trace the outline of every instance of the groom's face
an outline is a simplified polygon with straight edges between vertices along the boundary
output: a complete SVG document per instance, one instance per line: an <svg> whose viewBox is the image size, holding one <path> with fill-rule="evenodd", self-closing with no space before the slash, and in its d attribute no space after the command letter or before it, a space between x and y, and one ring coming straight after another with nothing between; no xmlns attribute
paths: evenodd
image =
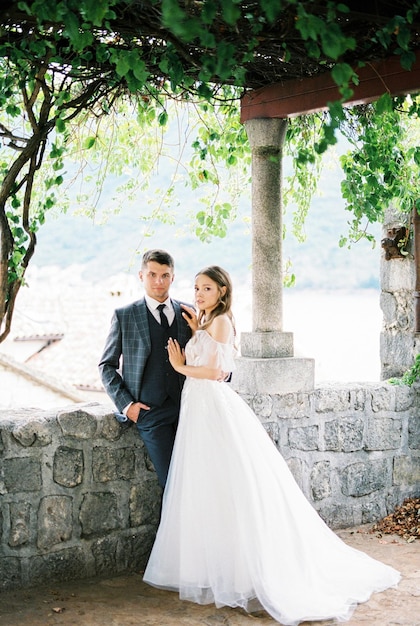
<svg viewBox="0 0 420 626"><path fill-rule="evenodd" d="M148 296L160 302L164 302L168 296L170 287L174 279L173 269L167 265L162 265L154 261L149 261L146 265L146 267L139 272L139 276L144 286L145 291Z"/></svg>

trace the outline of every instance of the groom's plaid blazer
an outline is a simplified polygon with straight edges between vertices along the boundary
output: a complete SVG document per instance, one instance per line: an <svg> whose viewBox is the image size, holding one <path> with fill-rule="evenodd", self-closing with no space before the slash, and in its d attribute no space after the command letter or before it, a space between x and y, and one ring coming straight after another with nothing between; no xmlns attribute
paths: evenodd
<svg viewBox="0 0 420 626"><path fill-rule="evenodd" d="M102 381L107 392L120 413L131 402L141 401L141 383L145 366L151 350L151 344L146 301L143 299L116 310L112 318L111 326L99 366ZM178 328L178 341L183 348L191 336L191 330L182 316L182 311L179 301L171 299L174 310ZM183 382L184 377L180 375Z"/></svg>

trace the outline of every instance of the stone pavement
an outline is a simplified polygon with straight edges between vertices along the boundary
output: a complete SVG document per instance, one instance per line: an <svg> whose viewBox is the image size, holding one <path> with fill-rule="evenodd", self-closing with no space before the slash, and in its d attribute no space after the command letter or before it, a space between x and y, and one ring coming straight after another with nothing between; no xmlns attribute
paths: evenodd
<svg viewBox="0 0 420 626"><path fill-rule="evenodd" d="M241 610L227 608L217 609L212 605L201 606L179 600L177 594L154 589L144 584L140 573L104 579L94 579L47 585L34 588L0 593L0 626L7 626L180 626L273 626L277 623L263 612L254 616L248 615ZM338 531L338 535L350 545L398 569L403 577L398 588L373 595L369 601L357 607L351 619L347 622L348 626L420 626L420 540L409 543L395 535L369 534L370 525ZM332 621L305 622L305 626L332 626Z"/></svg>

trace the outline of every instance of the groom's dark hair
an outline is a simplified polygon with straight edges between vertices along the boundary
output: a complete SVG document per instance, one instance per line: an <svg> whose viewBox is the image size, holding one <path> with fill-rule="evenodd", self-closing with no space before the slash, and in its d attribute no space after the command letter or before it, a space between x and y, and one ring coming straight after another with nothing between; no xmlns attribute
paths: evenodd
<svg viewBox="0 0 420 626"><path fill-rule="evenodd" d="M160 249L151 249L153 250L146 251L143 256L142 261L142 269L144 270L146 267L148 262L153 261L158 263L162 265L167 265L173 269L174 269L174 261L172 257L169 253L164 250Z"/></svg>

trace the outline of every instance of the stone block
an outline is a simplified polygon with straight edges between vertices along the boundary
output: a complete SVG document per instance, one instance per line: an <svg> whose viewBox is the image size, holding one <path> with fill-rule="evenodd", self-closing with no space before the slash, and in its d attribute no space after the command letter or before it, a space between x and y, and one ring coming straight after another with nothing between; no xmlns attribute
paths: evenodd
<svg viewBox="0 0 420 626"><path fill-rule="evenodd" d="M272 412L275 417L279 419L294 419L309 418L311 414L311 402L309 393L301 393L290 393L282 395L276 394L272 396L273 400L273 407Z"/></svg>
<svg viewBox="0 0 420 626"><path fill-rule="evenodd" d="M291 458L287 459L287 463L288 467L297 483L302 490L304 489L305 479L306 473L307 475L308 468L307 464L301 459L296 457Z"/></svg>
<svg viewBox="0 0 420 626"><path fill-rule="evenodd" d="M392 293L386 291L382 291L380 295L380 305L383 315L383 319L384 323L387 327L393 323L397 316L397 302Z"/></svg>
<svg viewBox="0 0 420 626"><path fill-rule="evenodd" d="M365 450L382 450L397 449L401 446L402 426L401 420L388 418L377 418L368 420L366 431L365 446Z"/></svg>
<svg viewBox="0 0 420 626"><path fill-rule="evenodd" d="M113 412L105 415L102 421L100 435L104 439L110 441L116 441L122 436L123 432L128 434L131 431L122 431L119 423L116 419ZM129 429L134 430L135 429Z"/></svg>
<svg viewBox="0 0 420 626"><path fill-rule="evenodd" d="M23 545L28 543L30 539L30 517L31 507L28 502L18 501L20 502L10 502L9 506L10 516L10 528L8 544L12 547Z"/></svg>
<svg viewBox="0 0 420 626"><path fill-rule="evenodd" d="M385 487L390 481L388 477L387 464L386 459L353 463L347 466L340 472L341 482L341 490L344 495L358 497L370 494Z"/></svg>
<svg viewBox="0 0 420 626"><path fill-rule="evenodd" d="M403 412L415 407L416 403L416 396L417 394L413 387L405 385L397 385L394 387L395 391L395 412Z"/></svg>
<svg viewBox="0 0 420 626"><path fill-rule="evenodd" d="M9 589L13 589L21 587L22 583L22 579L21 560L17 557L10 557L2 556L0 559L0 592Z"/></svg>
<svg viewBox="0 0 420 626"><path fill-rule="evenodd" d="M410 416L408 422L408 447L411 449L420 449L420 417L417 415L413 416Z"/></svg>
<svg viewBox="0 0 420 626"><path fill-rule="evenodd" d="M79 409L69 409L58 412L57 417L58 422L64 435L73 437L77 439L91 439L95 436L97 428L97 421L94 416L85 410Z"/></svg>
<svg viewBox="0 0 420 626"><path fill-rule="evenodd" d="M380 302L384 318L384 326L385 332L395 331L398 332L406 332L412 330L414 318L414 304L412 291L400 289L393 292L382 292Z"/></svg>
<svg viewBox="0 0 420 626"><path fill-rule="evenodd" d="M135 475L135 451L131 448L120 448L94 447L92 455L92 473L94 482L106 482L114 480L127 480L132 479Z"/></svg>
<svg viewBox="0 0 420 626"><path fill-rule="evenodd" d="M381 287L384 292L397 292L401 290L412 292L415 287L415 265L412 259L403 257L399 258L395 258L388 261L384 260L381 264L380 270L381 278Z"/></svg>
<svg viewBox="0 0 420 626"><path fill-rule="evenodd" d="M109 531L115 530L122 527L122 521L119 513L118 500L116 494L111 492L98 492L86 494L83 499L80 510L79 517L82 528L82 537L90 537L105 534Z"/></svg>
<svg viewBox="0 0 420 626"><path fill-rule="evenodd" d="M367 397L366 390L362 388L356 388L354 391L353 398L353 402L354 410L357 411L364 411L365 409ZM370 395L369 398L370 400Z"/></svg>
<svg viewBox="0 0 420 626"><path fill-rule="evenodd" d="M94 574L80 545L62 550L48 553L44 555L37 555L29 558L28 577L30 585L41 584L48 580L51 583L85 578Z"/></svg>
<svg viewBox="0 0 420 626"><path fill-rule="evenodd" d="M312 469L310 477L310 483L311 495L314 501L318 501L330 496L332 494L331 481L331 466L329 461L321 461L316 463L315 463Z"/></svg>
<svg viewBox="0 0 420 626"><path fill-rule="evenodd" d="M16 457L3 460L3 476L5 488L9 493L24 492L35 492L40 490L42 485L41 464L37 458L24 456L26 457Z"/></svg>
<svg viewBox="0 0 420 626"><path fill-rule="evenodd" d="M242 357L236 360L236 369L232 376L232 387L241 394L260 392L264 394L273 394L312 391L314 387L314 360L299 358L269 358L253 359Z"/></svg>
<svg viewBox="0 0 420 626"><path fill-rule="evenodd" d="M67 496L56 495L54 496L47 496L41 499L38 514L38 546L41 550L45 550L69 540L72 536L73 523L72 506L72 498Z"/></svg>
<svg viewBox="0 0 420 626"><path fill-rule="evenodd" d="M119 536L117 555L117 563L118 571L141 571L145 569L153 544L156 530L154 526L148 526L131 533Z"/></svg>
<svg viewBox="0 0 420 626"><path fill-rule="evenodd" d="M107 537L102 537L92 542L91 549L95 565L95 571L96 575L106 574L110 572L118 572L119 570L118 566L117 551L119 540L117 536L109 536Z"/></svg>
<svg viewBox="0 0 420 626"><path fill-rule="evenodd" d="M276 358L293 357L294 353L293 342L293 333L287 332L266 331L264 332L253 332L249 333L245 332L241 332L241 354L243 357L256 358Z"/></svg>
<svg viewBox="0 0 420 626"><path fill-rule="evenodd" d="M412 330L405 332L389 331L380 333L380 345L381 375L382 379L386 379L394 377L401 377L412 365L414 361L414 332Z"/></svg>
<svg viewBox="0 0 420 626"><path fill-rule="evenodd" d="M381 496L380 498L372 500L370 502L362 504L362 516L361 523L366 524L371 523L377 521L385 516L387 512L383 504L383 499Z"/></svg>
<svg viewBox="0 0 420 626"><path fill-rule="evenodd" d="M260 419L268 418L272 415L273 400L271 395L267 394L256 394L252 399L251 407L255 413Z"/></svg>
<svg viewBox="0 0 420 626"><path fill-rule="evenodd" d="M288 428L288 438L290 447L295 449L306 450L315 450L319 449L319 427L314 425L315 426L300 427Z"/></svg>
<svg viewBox="0 0 420 626"><path fill-rule="evenodd" d="M401 456L394 459L393 482L396 485L411 485L415 486L420 484L420 456Z"/></svg>
<svg viewBox="0 0 420 626"><path fill-rule="evenodd" d="M75 487L83 482L84 470L84 456L82 450L64 446L60 446L56 451L54 455L53 468L53 478L54 482L65 487Z"/></svg>
<svg viewBox="0 0 420 626"><path fill-rule="evenodd" d="M130 491L129 509L130 511L130 527L136 527L151 524L157 526L159 521L160 513L161 496L162 492L161 488L156 481L144 481L139 484L132 487Z"/></svg>
<svg viewBox="0 0 420 626"><path fill-rule="evenodd" d="M362 419L358 418L342 418L326 422L324 426L324 445L326 450L349 452L360 450L363 448L363 441L364 423Z"/></svg>
<svg viewBox="0 0 420 626"><path fill-rule="evenodd" d="M347 504L337 504L325 503L318 507L317 508L319 514L326 524L332 529L347 528L356 524L354 507Z"/></svg>
<svg viewBox="0 0 420 626"><path fill-rule="evenodd" d="M317 413L338 412L348 411L352 406L350 389L346 387L344 388L338 388L334 389L329 387L324 387L315 390L314 397L315 410Z"/></svg>
<svg viewBox="0 0 420 626"><path fill-rule="evenodd" d="M264 422L263 425L266 431L276 446L279 443L280 439L280 430L279 425L278 423L274 421L269 421L271 422Z"/></svg>
<svg viewBox="0 0 420 626"><path fill-rule="evenodd" d="M25 447L40 446L46 446L50 444L52 440L51 429L48 423L32 420L22 424L20 424L12 430L12 434L15 440Z"/></svg>
<svg viewBox="0 0 420 626"><path fill-rule="evenodd" d="M381 385L376 388L372 394L371 406L374 413L384 412L388 412L392 410L394 406L395 396L395 390L392 385Z"/></svg>

